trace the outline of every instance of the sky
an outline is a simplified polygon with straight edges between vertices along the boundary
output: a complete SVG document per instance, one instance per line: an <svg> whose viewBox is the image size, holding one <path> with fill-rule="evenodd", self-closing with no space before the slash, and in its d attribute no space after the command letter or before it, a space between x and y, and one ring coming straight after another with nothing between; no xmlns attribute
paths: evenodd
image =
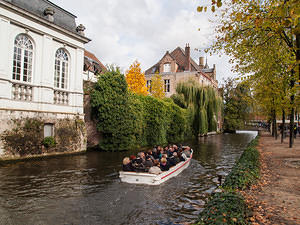
<svg viewBox="0 0 300 225"><path fill-rule="evenodd" d="M143 71L155 64L162 58L166 51L171 51L179 46L184 49L186 44L189 43L191 50L191 56L198 64L200 55L208 58L208 66L212 67L216 63L217 79L222 84L222 79L234 75L231 71L231 66L228 62L229 58L225 56L212 55L206 54L203 50L211 45L214 40L214 24L208 20L214 20L215 15L208 13L197 13L197 6L202 2L199 0L91 0L87 1L73 0L50 0L50 1L77 16L76 21L77 25L82 24L86 27L85 35L92 40L84 47L89 51L95 54L98 59L105 65L114 64L120 67L124 73L136 59L141 63L141 67ZM201 51L194 50L199 48Z"/></svg>

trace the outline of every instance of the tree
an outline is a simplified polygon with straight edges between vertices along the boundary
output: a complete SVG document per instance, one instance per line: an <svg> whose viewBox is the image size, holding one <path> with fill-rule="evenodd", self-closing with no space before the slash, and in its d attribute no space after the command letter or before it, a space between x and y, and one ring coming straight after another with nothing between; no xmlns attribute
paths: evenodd
<svg viewBox="0 0 300 225"><path fill-rule="evenodd" d="M223 11L221 16L220 25L216 28L217 40L212 50L224 50L226 54L232 57L231 62L236 64L234 70L242 75L247 74L254 76L257 82L252 85L252 88L257 90L267 84L268 91L264 93L270 93L267 98L259 98L264 101L268 98L267 111L272 112L274 118L276 115L276 107L279 106L283 99L289 98L289 112L291 120L290 127L290 147L292 147L293 141L292 129L294 124L293 117L296 105L295 104L297 97L295 83L300 77L299 73L300 47L300 39L299 12L300 6L298 0L284 0L265 1L233 0ZM283 89L276 84L283 78L288 83L288 87ZM280 95L285 92L285 96Z"/></svg>
<svg viewBox="0 0 300 225"><path fill-rule="evenodd" d="M146 80L144 75L145 74L141 72L140 63L137 61L135 61L130 67L128 71L126 71L126 79L128 86L129 90L137 94L146 95L148 94L146 84Z"/></svg>
<svg viewBox="0 0 300 225"><path fill-rule="evenodd" d="M164 89L164 85L161 75L160 76L157 72L152 78L151 83L151 94L152 96L157 98L161 98L165 97Z"/></svg>
<svg viewBox="0 0 300 225"><path fill-rule="evenodd" d="M247 121L250 109L250 106L247 100L247 95L249 94L249 90L246 85L241 83L237 85L233 78L228 78L225 82L223 89L224 109L224 121L223 128L225 132L234 133L238 129L240 129L244 127L246 121Z"/></svg>
<svg viewBox="0 0 300 225"><path fill-rule="evenodd" d="M100 142L100 147L102 150L113 151L132 149L136 143L136 134L137 130L135 122L133 118L134 115L131 110L132 110L127 84L124 75L117 69L111 68L110 70L100 76L97 83L95 85L94 89L91 93L91 105L97 120L97 128L103 137Z"/></svg>
<svg viewBox="0 0 300 225"><path fill-rule="evenodd" d="M176 90L178 94L183 94L185 102L191 114L192 118L192 122L193 132L196 137L199 135L203 135L210 131L217 130L218 113L220 110L222 102L216 91L211 87L204 87L192 80L187 81L189 82L178 83Z"/></svg>

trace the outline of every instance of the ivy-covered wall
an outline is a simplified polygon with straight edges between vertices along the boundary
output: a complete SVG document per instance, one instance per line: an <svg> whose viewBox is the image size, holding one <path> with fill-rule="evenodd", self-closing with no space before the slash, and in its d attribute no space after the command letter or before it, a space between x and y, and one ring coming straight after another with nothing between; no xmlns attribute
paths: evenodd
<svg viewBox="0 0 300 225"><path fill-rule="evenodd" d="M1 118L1 121L4 126L0 130L0 149L1 147L0 157L7 157L12 156L17 157L21 156L36 155L55 152L72 152L81 151L86 149L86 132L84 120L80 116L70 115L58 115L46 113L36 113L16 112ZM48 137L44 137L44 126L47 125L51 127L52 136ZM3 117L4 112L0 112Z"/></svg>

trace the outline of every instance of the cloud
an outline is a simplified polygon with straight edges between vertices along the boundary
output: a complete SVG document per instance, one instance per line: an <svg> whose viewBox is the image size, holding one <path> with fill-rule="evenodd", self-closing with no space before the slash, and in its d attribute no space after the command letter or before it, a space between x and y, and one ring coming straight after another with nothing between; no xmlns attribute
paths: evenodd
<svg viewBox="0 0 300 225"><path fill-rule="evenodd" d="M185 44L189 43L191 47L191 54L197 63L199 56L205 56L204 52L192 51L196 48L201 49L207 48L212 43L214 29L212 25L208 20L213 18L213 15L209 13L197 13L196 9L199 3L199 0L178 0L174 1L164 0L112 0L108 1L104 0L89 0L82 5L82 1L76 0L52 0L52 2L69 11L77 16L77 24L82 23L86 28L85 35L93 40L85 47L92 52L105 64L115 64L120 66L124 72L134 60L140 61L143 70L147 69L157 62L164 54L167 50L171 51L178 46L184 48ZM216 75L218 79L231 73L228 64L223 62L229 60L226 57L220 58L216 56L208 57L210 67L214 63L217 67L217 71L221 73Z"/></svg>

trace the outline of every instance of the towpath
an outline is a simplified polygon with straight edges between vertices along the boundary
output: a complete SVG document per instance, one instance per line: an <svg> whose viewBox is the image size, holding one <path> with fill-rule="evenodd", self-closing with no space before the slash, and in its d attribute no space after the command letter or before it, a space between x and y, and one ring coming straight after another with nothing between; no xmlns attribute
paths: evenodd
<svg viewBox="0 0 300 225"><path fill-rule="evenodd" d="M280 143L280 137L277 141L268 133L262 133L259 143L258 148L261 153L261 177L258 184L252 186L251 189L245 192L246 200L253 209L254 213L251 219L254 225L261 224L276 224L293 225L300 224L300 136L296 137L293 149L288 147L288 138L285 139L283 144Z"/></svg>

